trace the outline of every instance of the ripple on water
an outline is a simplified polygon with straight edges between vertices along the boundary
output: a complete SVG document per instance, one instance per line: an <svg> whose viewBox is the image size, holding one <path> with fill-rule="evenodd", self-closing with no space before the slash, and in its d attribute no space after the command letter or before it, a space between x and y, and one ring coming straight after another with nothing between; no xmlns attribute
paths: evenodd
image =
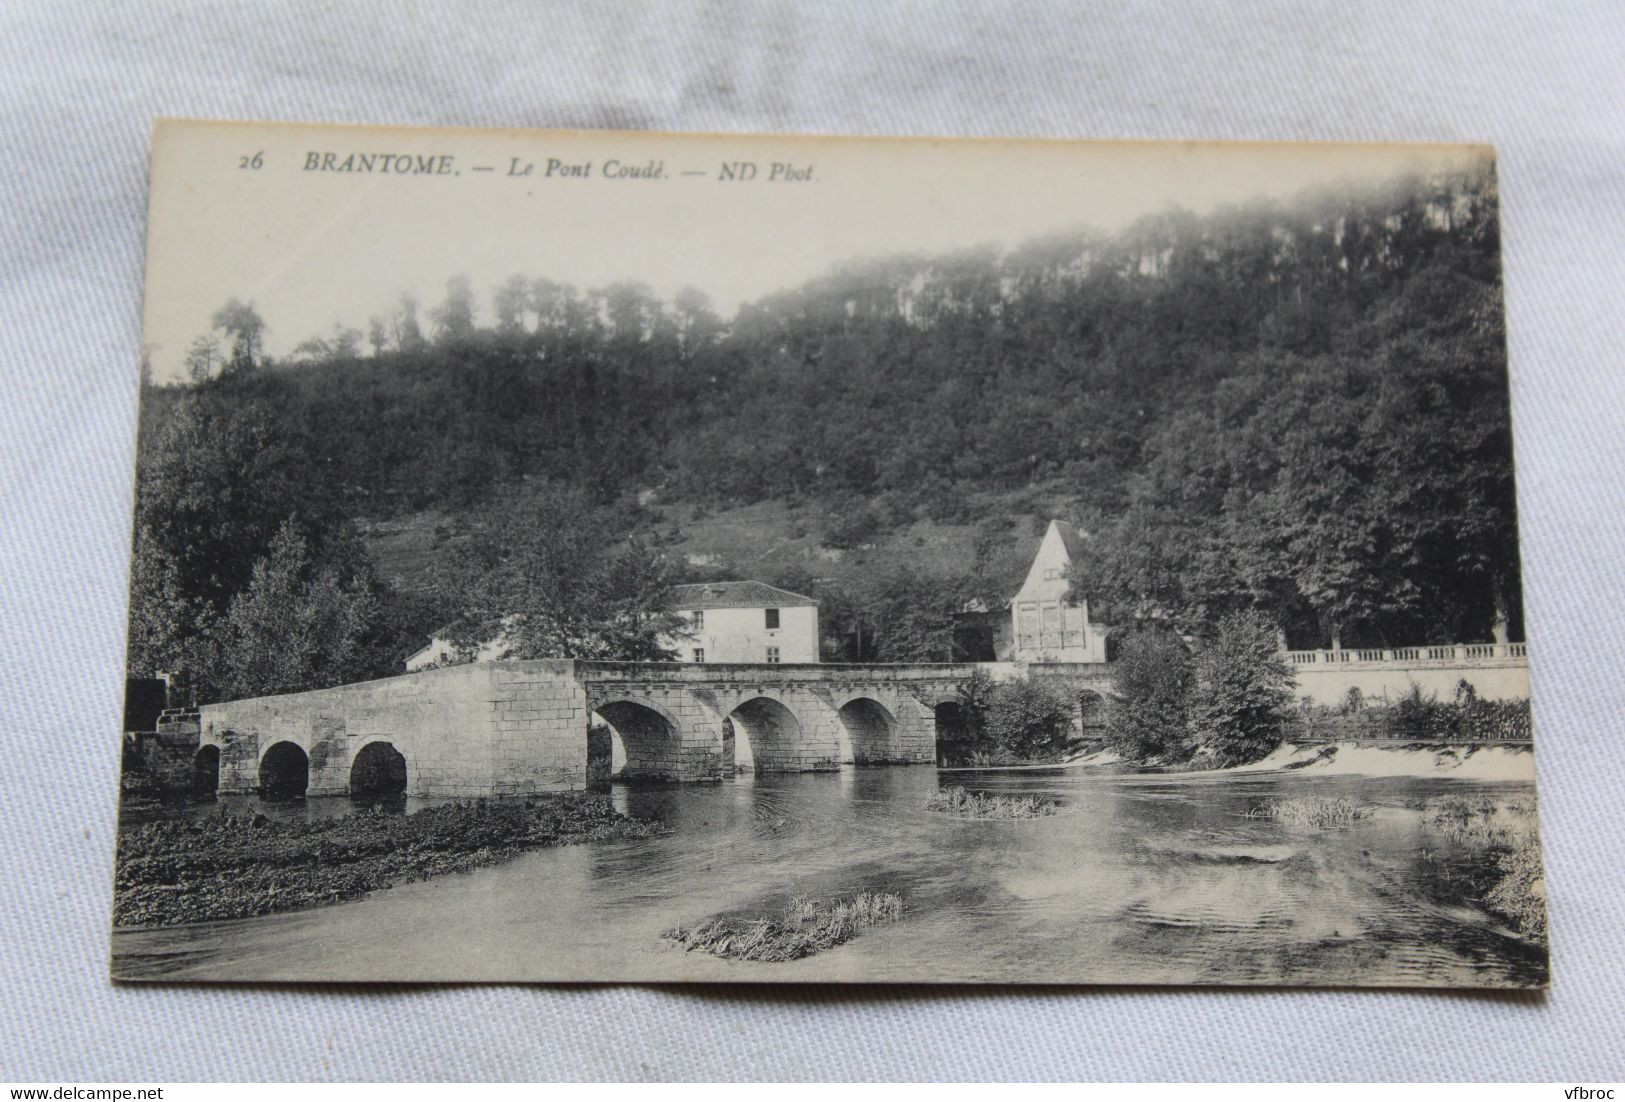
<svg viewBox="0 0 1625 1102"><path fill-rule="evenodd" d="M739 778L716 784L611 791L621 811L664 819L672 835L529 852L509 863L382 892L364 901L293 914L159 931L121 931L114 939L120 975L365 980L423 975L451 979L799 979L1422 984L1534 984L1545 980L1545 952L1518 939L1457 889L1471 870L1421 856L1439 843L1407 804L1466 789L1463 783L1256 775L1244 779L1102 776L1073 771L938 776L930 766ZM722 914L774 913L793 895L846 896L865 890L896 891L907 901L903 921L792 965L740 964L667 949L660 932ZM1245 816L1257 800L1315 792L1386 805L1383 813L1343 831L1306 831ZM922 810L940 782L991 793L1041 795L1062 801L1063 813L1032 821L970 823Z"/></svg>

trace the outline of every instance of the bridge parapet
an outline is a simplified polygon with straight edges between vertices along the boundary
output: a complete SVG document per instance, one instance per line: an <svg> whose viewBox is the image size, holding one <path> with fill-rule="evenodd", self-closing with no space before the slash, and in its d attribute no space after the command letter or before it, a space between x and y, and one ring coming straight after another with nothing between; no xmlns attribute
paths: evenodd
<svg viewBox="0 0 1625 1102"><path fill-rule="evenodd" d="M669 682L700 683L807 683L958 682L969 678L978 666L974 663L915 664L759 663L742 664L704 663L657 663L590 661L575 662L576 677L583 682L627 682L646 683Z"/></svg>
<svg viewBox="0 0 1625 1102"><path fill-rule="evenodd" d="M1107 663L1045 662L1026 663L1025 674L1031 678L1065 680L1100 691L1109 689L1113 680L1113 666Z"/></svg>

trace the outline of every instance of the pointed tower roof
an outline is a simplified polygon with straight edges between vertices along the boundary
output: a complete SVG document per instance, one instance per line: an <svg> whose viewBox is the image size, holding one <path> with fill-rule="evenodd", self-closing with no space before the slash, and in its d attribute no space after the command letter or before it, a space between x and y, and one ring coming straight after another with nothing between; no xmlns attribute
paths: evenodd
<svg viewBox="0 0 1625 1102"><path fill-rule="evenodd" d="M1050 529L1057 533L1062 543L1069 560L1077 559L1083 552L1084 536L1070 523L1063 520L1056 519L1051 521Z"/></svg>

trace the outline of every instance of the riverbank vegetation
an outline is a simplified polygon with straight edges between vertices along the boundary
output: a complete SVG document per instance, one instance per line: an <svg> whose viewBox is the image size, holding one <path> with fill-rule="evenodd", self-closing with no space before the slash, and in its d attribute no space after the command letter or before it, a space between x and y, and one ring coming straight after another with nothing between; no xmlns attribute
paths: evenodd
<svg viewBox="0 0 1625 1102"><path fill-rule="evenodd" d="M1346 828L1372 815L1373 808L1339 797L1310 796L1297 798L1271 799L1249 809L1246 817L1269 819L1290 825L1318 829L1335 829Z"/></svg>
<svg viewBox="0 0 1625 1102"><path fill-rule="evenodd" d="M1210 636L1190 639L1163 627L1142 628L1128 634L1121 643L1117 662L1112 666L1114 694L1107 708L1106 742L1126 760L1139 763L1188 764L1201 768L1219 768L1258 760L1280 745L1285 733L1293 696L1294 674L1280 651L1280 628L1260 612L1238 612L1221 618Z"/></svg>
<svg viewBox="0 0 1625 1102"><path fill-rule="evenodd" d="M1356 687L1337 705L1317 705L1305 699L1291 715L1290 734L1316 738L1386 739L1421 743L1482 742L1529 742L1532 738L1532 714L1529 700L1487 700L1479 698L1473 685L1462 679L1451 699L1443 700L1413 684L1410 691L1392 700L1365 698Z"/></svg>
<svg viewBox="0 0 1625 1102"><path fill-rule="evenodd" d="M1547 939L1547 917L1543 865L1539 840L1538 815L1533 799L1504 801L1450 797L1426 812L1426 822L1451 842L1487 854L1493 861L1493 874L1477 886L1482 904L1506 917L1526 937L1543 944Z"/></svg>
<svg viewBox="0 0 1625 1102"><path fill-rule="evenodd" d="M689 951L699 950L732 960L779 962L799 959L847 942L866 928L900 920L905 910L902 896L888 892L861 892L849 899L819 900L803 896L794 897L776 918L718 918L691 928L676 927L665 934L665 939Z"/></svg>
<svg viewBox="0 0 1625 1102"><path fill-rule="evenodd" d="M1039 818L1055 814L1059 806L1056 800L1029 794L1021 796L997 795L970 792L960 786L951 786L940 790L925 801L925 810L981 820L1019 820Z"/></svg>
<svg viewBox="0 0 1625 1102"><path fill-rule="evenodd" d="M939 764L950 766L997 766L1058 763L1074 750L1076 701L1068 684L1063 680L1021 678L995 682L984 670L976 670L960 688L956 715L940 724Z"/></svg>
<svg viewBox="0 0 1625 1102"><path fill-rule="evenodd" d="M628 818L600 798L563 795L440 805L402 816L373 810L321 822L277 822L261 814L219 814L196 819L150 823L122 832L117 847L114 916L115 926L155 926L251 916L353 899L396 884L502 862L529 848L616 838L652 836L664 832L660 823Z"/></svg>

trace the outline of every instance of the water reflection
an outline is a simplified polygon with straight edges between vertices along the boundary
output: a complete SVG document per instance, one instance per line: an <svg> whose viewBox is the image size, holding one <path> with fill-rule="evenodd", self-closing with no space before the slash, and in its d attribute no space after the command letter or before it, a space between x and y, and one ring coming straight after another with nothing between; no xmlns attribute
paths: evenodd
<svg viewBox="0 0 1625 1102"><path fill-rule="evenodd" d="M504 865L395 888L359 903L171 931L116 933L121 972L301 979L804 979L1417 984L1534 984L1545 978L1546 958L1472 901L1486 874L1481 856L1438 837L1418 808L1446 793L1528 797L1532 785L1270 774L1226 775L1109 774L1082 770L952 772L921 766L860 768L820 774L742 776L718 783L609 789L614 806L630 815L659 817L675 831L667 836L534 851ZM845 895L868 888L901 892L907 901L907 919L812 959L782 964L742 964L668 949L662 931L717 915L774 913L792 894ZM1059 814L1027 822L968 821L922 809L940 783L996 794L1035 794L1059 801ZM1337 794L1377 809L1347 830L1315 831L1246 815L1266 797ZM264 813L313 818L354 811L351 801L311 799ZM425 802L402 800L390 810L414 810Z"/></svg>

